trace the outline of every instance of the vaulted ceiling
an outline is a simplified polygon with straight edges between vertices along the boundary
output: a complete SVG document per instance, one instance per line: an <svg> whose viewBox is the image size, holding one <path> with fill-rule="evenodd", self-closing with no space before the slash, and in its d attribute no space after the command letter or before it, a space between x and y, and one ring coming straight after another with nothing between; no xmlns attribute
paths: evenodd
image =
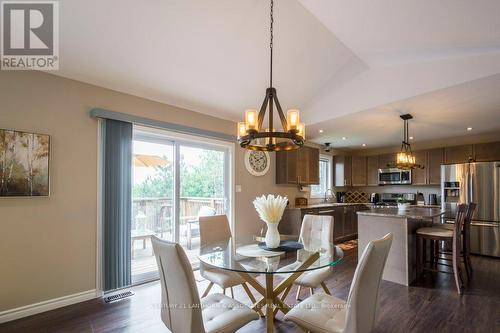
<svg viewBox="0 0 500 333"><path fill-rule="evenodd" d="M409 112L415 116L412 126L416 140L429 140L455 136L469 126L477 133L500 129L500 99L497 92L500 86L500 0L443 0L439 1L385 0L275 0L275 48L274 81L283 108L300 108L308 129L308 137L315 142L331 141L337 147L355 147L367 142L373 147L393 144L399 140L400 124L399 114ZM269 0L152 0L148 1L114 0L76 0L60 2L60 71L55 74L236 121L241 119L245 109L259 107L268 83Z"/></svg>

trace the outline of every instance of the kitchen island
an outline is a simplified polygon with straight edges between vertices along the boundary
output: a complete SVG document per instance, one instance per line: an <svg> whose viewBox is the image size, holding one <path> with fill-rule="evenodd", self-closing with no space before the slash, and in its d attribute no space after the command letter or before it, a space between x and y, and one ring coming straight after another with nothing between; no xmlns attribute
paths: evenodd
<svg viewBox="0 0 500 333"><path fill-rule="evenodd" d="M413 206L402 211L392 207L374 208L357 212L358 216L358 257L360 257L367 244L371 241L382 237L390 232L393 233L393 241L384 271L382 279L407 286L411 284L416 277L416 238L415 233L418 228L432 225L434 223L439 223L443 213L440 208L428 208Z"/></svg>

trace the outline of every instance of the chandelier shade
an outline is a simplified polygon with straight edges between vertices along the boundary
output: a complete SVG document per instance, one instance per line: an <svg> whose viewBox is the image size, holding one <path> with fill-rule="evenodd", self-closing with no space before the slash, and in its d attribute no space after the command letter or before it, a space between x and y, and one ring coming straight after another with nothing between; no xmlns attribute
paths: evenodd
<svg viewBox="0 0 500 333"><path fill-rule="evenodd" d="M403 137L400 152L396 155L396 159L395 163L387 165L388 167L401 169L403 170L422 169L425 167L416 163L416 159L412 152L411 146L409 142L409 126L408 121L414 118L411 114L405 114L400 116L403 121Z"/></svg>
<svg viewBox="0 0 500 333"><path fill-rule="evenodd" d="M276 90L273 86L272 80L273 66L273 27L274 19L273 15L274 9L274 1L270 0L270 82L269 86L266 90L265 96L259 111L251 109L245 111L245 121L237 123L237 132L238 142L242 148L261 151L278 151L299 149L303 146L305 139L305 124L300 122L300 111L296 109L288 110L286 118L277 96ZM276 131L273 125L275 109L277 112L281 123L282 131ZM263 125L266 114L268 111L268 129L263 130Z"/></svg>

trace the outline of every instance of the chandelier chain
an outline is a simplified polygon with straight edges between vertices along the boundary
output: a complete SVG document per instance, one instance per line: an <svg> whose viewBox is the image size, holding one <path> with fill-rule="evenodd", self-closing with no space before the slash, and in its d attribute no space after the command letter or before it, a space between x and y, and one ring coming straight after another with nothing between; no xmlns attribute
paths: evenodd
<svg viewBox="0 0 500 333"><path fill-rule="evenodd" d="M274 20L273 16L274 6L274 1L272 0L270 2L270 45L269 43L270 51L270 87L272 87L272 82L273 64L273 26Z"/></svg>
<svg viewBox="0 0 500 333"><path fill-rule="evenodd" d="M247 110L245 113L245 122L238 123L238 141L241 147L251 150L258 151L288 151L298 149L304 145L305 137L305 131L304 124L299 122L298 110L294 110L295 116L294 121L290 121L292 125L288 128L287 118L284 114L276 94L276 90L273 86L273 50L274 6L274 0L270 0L269 14L270 24L269 28L270 38L269 42L270 60L269 86L266 90L266 94L260 110L257 115L257 110ZM281 121L282 131L276 131L273 127L273 112L275 108ZM266 111L268 111L269 121L269 129L265 130L261 129L266 115Z"/></svg>

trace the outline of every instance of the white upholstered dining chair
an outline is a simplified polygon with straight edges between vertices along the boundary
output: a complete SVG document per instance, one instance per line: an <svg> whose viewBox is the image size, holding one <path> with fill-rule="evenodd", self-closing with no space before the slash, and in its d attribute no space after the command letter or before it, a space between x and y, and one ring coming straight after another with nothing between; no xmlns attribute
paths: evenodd
<svg viewBox="0 0 500 333"><path fill-rule="evenodd" d="M309 215L305 215L301 227L299 242L304 245L304 249L314 251L320 249L327 250L331 249L331 238L333 234L333 216ZM314 288L321 286L326 293L331 294L324 282L330 277L333 272L332 267L326 267L315 270L305 272L293 283L298 286L296 297L298 301L301 288L309 288L311 296L314 294ZM294 263L281 268L281 270L287 270L294 266L299 266L303 263L299 259ZM289 289L286 289L282 298L283 300L288 293Z"/></svg>
<svg viewBox="0 0 500 333"><path fill-rule="evenodd" d="M174 333L190 333L194 332L207 333L225 333L234 332L251 321L259 318L258 314L238 301L221 294L213 294L200 300L192 269L188 259L182 247L176 243L162 240L154 236L151 239L159 270L161 283L161 319L170 331Z"/></svg>
<svg viewBox="0 0 500 333"><path fill-rule="evenodd" d="M377 310L379 286L387 258L392 242L393 234L389 233L381 239L369 242L365 249L358 263L351 285L347 302L334 296L322 294L316 294L306 299L291 310L284 318L295 323L305 329L312 332L324 332L368 333L373 329L376 317Z"/></svg>
<svg viewBox="0 0 500 333"><path fill-rule="evenodd" d="M256 301L246 283L238 273L226 271L208 266L202 262L200 262L200 275L210 282L203 294L202 297L206 297L215 283L222 289L224 294L225 294L226 289L230 288L232 298L234 298L234 294L233 287L241 284L253 304ZM229 241L231 235L231 231L229 226L229 222L226 215L215 215L213 216L200 216L199 220L200 230L200 248L202 249L206 244L215 243L219 241Z"/></svg>

